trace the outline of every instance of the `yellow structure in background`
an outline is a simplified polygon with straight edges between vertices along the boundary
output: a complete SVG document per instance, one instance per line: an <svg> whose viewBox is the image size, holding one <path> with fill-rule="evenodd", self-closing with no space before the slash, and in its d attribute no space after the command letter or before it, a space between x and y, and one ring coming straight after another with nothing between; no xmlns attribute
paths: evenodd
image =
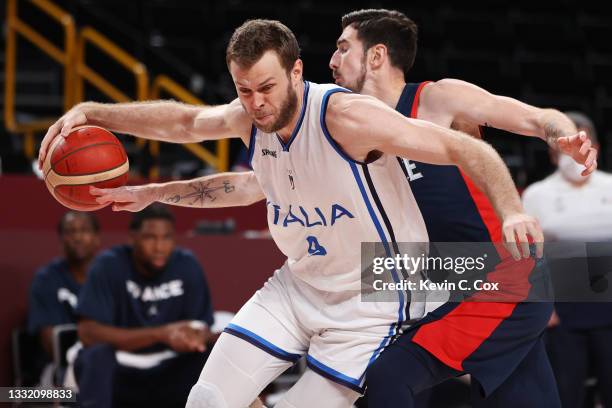
<svg viewBox="0 0 612 408"><path fill-rule="evenodd" d="M64 67L64 109L68 110L73 104L74 63L75 35L75 24L72 16L64 11L48 0L30 0L30 2L48 15L62 26L64 34L64 44L62 49L51 43L32 27L23 21L19 19L17 11L17 0L7 0L7 35L5 55L5 104L4 119L7 129L12 132L25 134L25 153L28 158L33 158L35 146L34 134L47 129L51 124L55 122L55 118L49 118L18 124L15 115L15 91L16 83L15 79L17 52L17 34L20 34Z"/></svg>
<svg viewBox="0 0 612 408"><path fill-rule="evenodd" d="M86 80L112 100L116 102L128 102L133 99L121 91L103 77L86 63L86 47L88 43L94 45L120 64L133 74L136 84L135 95L135 100L144 100L148 99L148 75L146 67L140 62L124 51L103 35L91 27L84 27L78 32L77 45L75 55L76 79L74 83L75 104L84 101L84 80Z"/></svg>
<svg viewBox="0 0 612 408"><path fill-rule="evenodd" d="M35 141L34 135L46 130L57 118L47 118L25 123L17 123L15 116L15 80L17 53L17 34L23 36L61 65L64 70L64 111L84 100L84 82L86 81L115 102L128 102L134 100L158 99L163 92L186 103L204 105L202 101L165 75L158 75L149 87L147 70L144 65L96 30L90 27L84 27L77 33L72 16L48 0L29 0L29 2L61 24L64 32L63 50L51 43L38 32L18 17L17 0L7 0L7 36L5 68L5 106L4 119L8 130L17 133L23 133L25 137L25 153L29 159L34 158ZM132 73L135 79L135 99L128 96L86 63L86 46L89 44L97 47ZM229 140L216 141L216 154L196 143L182 145L189 151L201 160L220 171L227 171L229 166ZM149 150L157 163L160 152L159 141L150 141ZM149 176L155 180L159 174L159 170L156 166L151 169ZM144 139L138 139L138 145L142 147L147 143Z"/></svg>
<svg viewBox="0 0 612 408"><path fill-rule="evenodd" d="M227 171L229 160L229 139L216 140L216 156L196 142L182 145L202 160L208 163L219 171ZM150 98L154 100L159 99L162 91L186 103L197 105L203 105L204 103L184 88L168 77L164 75L158 75L152 83L150 94ZM159 141L150 141L150 152L154 158L159 156ZM157 171L157 168L153 168L149 176L155 179L159 176L152 171Z"/></svg>

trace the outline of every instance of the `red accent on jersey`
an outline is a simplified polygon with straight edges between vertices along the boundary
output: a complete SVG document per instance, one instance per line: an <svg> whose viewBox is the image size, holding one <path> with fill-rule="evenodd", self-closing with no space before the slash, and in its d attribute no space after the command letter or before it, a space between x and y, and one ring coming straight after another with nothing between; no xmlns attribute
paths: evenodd
<svg viewBox="0 0 612 408"><path fill-rule="evenodd" d="M501 223L494 211L493 206L485 195L462 171L461 173L469 192L488 231L492 242L496 243L497 250L502 260L493 271L487 274L487 282L498 282L504 293L479 292L465 300L449 313L437 320L426 324L417 329L412 341L424 348L450 367L462 371L464 361L485 342L503 321L512 315L518 303L527 298L531 285L528 278L535 265L535 261L531 258L515 261L501 243L502 239ZM411 118L417 118L420 92L429 81L420 84L415 94L411 112Z"/></svg>
<svg viewBox="0 0 612 408"><path fill-rule="evenodd" d="M487 282L499 282L500 291L493 292L481 291L465 300L450 312L438 320L425 324L418 329L412 341L419 345L427 350L448 366L460 371L463 371L463 362L486 341L502 322L511 315L519 302L526 299L531 288L528 278L535 265L535 261L531 258L515 261L504 248L500 247L504 244L499 244L498 251L504 258L494 271L487 275ZM496 302L486 301L490 299Z"/></svg>
<svg viewBox="0 0 612 408"><path fill-rule="evenodd" d="M433 81L425 81L420 84L417 89L414 98L412 106L410 118L417 118L419 104L420 94L425 85L426 85L432 82Z"/></svg>
<svg viewBox="0 0 612 408"><path fill-rule="evenodd" d="M502 226L500 221L495 212L491 203L487 197L471 180L467 175L460 171L471 196L488 231L492 242L502 242Z"/></svg>

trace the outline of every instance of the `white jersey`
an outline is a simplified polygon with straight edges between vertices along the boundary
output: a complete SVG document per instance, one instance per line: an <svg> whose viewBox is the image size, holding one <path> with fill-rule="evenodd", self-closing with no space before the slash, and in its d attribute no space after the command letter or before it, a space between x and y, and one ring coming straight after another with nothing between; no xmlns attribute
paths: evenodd
<svg viewBox="0 0 612 408"><path fill-rule="evenodd" d="M361 242L383 242L390 256L395 242L427 242L428 238L424 222L398 159L386 154L369 164L360 163L349 158L334 141L325 124L325 116L329 95L346 90L335 85L304 82L304 101L298 122L288 142L284 143L276 133L266 133L256 128L252 128L249 155L251 164L267 199L267 217L271 234L279 248L288 257L287 266L293 274L319 290L334 292L360 289L361 267Z"/></svg>
<svg viewBox="0 0 612 408"><path fill-rule="evenodd" d="M612 241L612 175L601 171L595 171L583 186L576 187L564 179L560 172L556 171L551 176L528 187L523 194L523 203L526 212L538 218L545 235L546 241Z"/></svg>

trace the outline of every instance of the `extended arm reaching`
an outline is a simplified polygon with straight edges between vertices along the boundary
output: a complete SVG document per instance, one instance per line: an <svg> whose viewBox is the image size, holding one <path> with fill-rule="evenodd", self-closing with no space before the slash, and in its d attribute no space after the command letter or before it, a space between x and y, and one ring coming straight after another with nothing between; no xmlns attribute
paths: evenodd
<svg viewBox="0 0 612 408"><path fill-rule="evenodd" d="M107 104L88 102L82 103L75 106L51 126L43 139L39 153L39 165L43 162L52 141L59 136L66 137L74 127L86 125L93 125L103 127L112 131L129 134L142 138L177 143L185 143L234 137L241 137L247 145L251 127L251 122L237 99L229 104L216 106L197 106L171 101L156 101Z"/></svg>
<svg viewBox="0 0 612 408"><path fill-rule="evenodd" d="M113 211L139 211L156 201L172 205L201 208L212 208L250 205L264 198L261 188L253 172L236 172L234 173L221 173L185 181L177 181L159 184L150 184L139 186L128 186L111 189L99 189L91 186L90 191L97 199L98 203L113 203Z"/></svg>
<svg viewBox="0 0 612 408"><path fill-rule="evenodd" d="M458 120L485 126L489 126L519 134L538 137L545 141L553 148L571 156L576 162L585 165L584 176L596 170L597 165L597 150L591 146L591 142L584 132L579 132L571 119L561 112L555 109L543 109L522 102L512 98L493 94L473 84L464 81L453 79L443 79L427 86L423 90L424 96L422 100L427 106L427 111L437 117L446 115L445 121L450 123Z"/></svg>
<svg viewBox="0 0 612 408"><path fill-rule="evenodd" d="M453 164L460 167L490 199L498 215L503 221L503 231L506 242L511 243L518 241L521 245L523 256L529 256L527 233L540 244L543 240L541 229L534 218L524 214L519 196L508 170L501 158L493 148L485 143L462 133L441 127L428 122L406 118L374 98L351 94L333 94L330 100L326 122L332 136L349 156L356 160L363 161L374 150L419 161L436 164ZM516 258L519 253L515 246L508 247ZM541 254L541 244L537 249Z"/></svg>

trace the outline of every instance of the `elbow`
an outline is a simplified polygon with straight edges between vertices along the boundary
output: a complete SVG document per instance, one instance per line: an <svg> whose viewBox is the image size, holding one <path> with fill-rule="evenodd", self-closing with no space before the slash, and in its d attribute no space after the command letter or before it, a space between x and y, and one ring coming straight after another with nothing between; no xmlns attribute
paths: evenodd
<svg viewBox="0 0 612 408"><path fill-rule="evenodd" d="M180 136L180 142L185 143L196 143L202 140L197 136L196 127L196 121L197 113L191 109L185 109L181 116L181 118L176 124L175 134Z"/></svg>
<svg viewBox="0 0 612 408"><path fill-rule="evenodd" d="M192 107L178 102L168 102L168 109L174 112L172 124L168 127L164 126L158 126L150 129L155 135L155 139L160 140L165 140L177 143L196 143L201 141L196 132L196 121L198 112L197 108ZM169 135L171 135L171 140L167 139Z"/></svg>

